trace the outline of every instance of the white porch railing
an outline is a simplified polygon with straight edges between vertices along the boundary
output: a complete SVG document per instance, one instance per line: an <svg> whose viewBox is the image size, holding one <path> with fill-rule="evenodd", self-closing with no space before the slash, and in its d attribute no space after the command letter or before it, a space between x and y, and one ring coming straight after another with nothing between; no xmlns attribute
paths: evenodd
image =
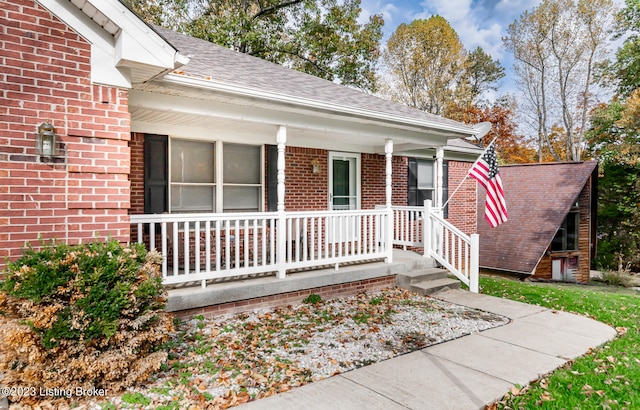
<svg viewBox="0 0 640 410"><path fill-rule="evenodd" d="M284 277L287 270L335 264L336 270L340 263L385 258L391 260L392 248L389 230L391 214L385 209L374 210L216 214L173 214L131 215L132 241L143 242L151 249L158 249L163 254L162 275L164 284L174 284L199 281L204 288L207 280L258 273L278 272L278 277Z"/></svg>
<svg viewBox="0 0 640 410"><path fill-rule="evenodd" d="M431 257L448 270L469 287L470 292L478 293L479 263L479 234L467 235L443 218L440 211L431 206L431 201L427 199L423 207L392 207L394 218L394 233L393 244L405 247L423 247L424 256Z"/></svg>

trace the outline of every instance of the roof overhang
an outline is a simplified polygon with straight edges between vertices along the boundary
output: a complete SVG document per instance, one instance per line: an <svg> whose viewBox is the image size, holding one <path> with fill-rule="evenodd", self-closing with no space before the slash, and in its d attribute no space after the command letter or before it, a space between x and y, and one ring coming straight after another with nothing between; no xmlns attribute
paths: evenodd
<svg viewBox="0 0 640 410"><path fill-rule="evenodd" d="M188 60L171 45L123 4L116 0L38 0L44 7L88 41L91 45L91 78L93 83L129 88L134 84L143 82L184 65Z"/></svg>
<svg viewBox="0 0 640 410"><path fill-rule="evenodd" d="M257 135L267 135L269 140L262 143L274 143L276 126L287 126L289 144L306 147L376 153L384 146L385 140L390 139L399 146L410 144L423 148L445 146L450 138L460 138L470 135L473 131L472 127L461 124L443 124L328 103L289 96L177 74L169 74L142 85L131 91L129 97L132 131L172 133L197 138L211 138L212 129L217 138L225 139L224 135L247 138L256 143Z"/></svg>

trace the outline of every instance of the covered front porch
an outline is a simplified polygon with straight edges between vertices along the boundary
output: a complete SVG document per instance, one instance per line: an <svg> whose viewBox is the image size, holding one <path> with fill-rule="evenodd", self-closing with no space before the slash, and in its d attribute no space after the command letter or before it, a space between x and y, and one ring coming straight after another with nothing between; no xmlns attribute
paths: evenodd
<svg viewBox="0 0 640 410"><path fill-rule="evenodd" d="M444 160L449 141L480 134L482 129L442 118L203 42L170 31L159 30L180 52L190 56L190 62L180 69L137 85L129 93L129 111L131 115L131 241L143 242L151 249L156 249L163 254L162 277L168 287L214 288L224 281L270 277L282 283L295 271L330 268L340 274L348 264L377 262L394 263L394 248L414 249L451 270L473 288L474 264L477 260L471 237L449 224L439 209L443 202L446 177ZM427 197L433 200L434 212L423 206L407 207L409 191L417 204ZM464 231L475 233L475 201L472 197L474 216ZM421 174L409 184L409 170ZM455 160L464 161L472 154L468 152Z"/></svg>
<svg viewBox="0 0 640 410"><path fill-rule="evenodd" d="M477 234L465 235L442 217L439 209L433 209L427 200L424 207L379 207L373 210L256 213L252 214L217 214L131 215L132 239L145 242L149 249L156 249L163 255L162 270L163 283L169 287L169 310L200 314L212 306L239 303L270 304L281 295L279 302L285 303L290 292L301 292L328 287L342 289L365 287L363 281L380 287L396 284L395 276L425 267L442 266L474 292L478 291L479 240Z"/></svg>

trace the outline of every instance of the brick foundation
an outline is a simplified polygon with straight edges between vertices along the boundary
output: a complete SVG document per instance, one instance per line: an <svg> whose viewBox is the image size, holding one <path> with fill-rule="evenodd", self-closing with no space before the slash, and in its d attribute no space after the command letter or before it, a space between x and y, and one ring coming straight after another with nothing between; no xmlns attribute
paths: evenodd
<svg viewBox="0 0 640 410"><path fill-rule="evenodd" d="M395 274L377 278L303 290L287 293L227 303L200 308L173 312L176 317L183 320L187 320L198 315L202 315L205 317L213 317L226 314L233 314L260 308L267 308L281 306L300 304L305 298L311 294L317 294L324 300L354 295L365 291L370 292L380 290L386 288L395 286Z"/></svg>

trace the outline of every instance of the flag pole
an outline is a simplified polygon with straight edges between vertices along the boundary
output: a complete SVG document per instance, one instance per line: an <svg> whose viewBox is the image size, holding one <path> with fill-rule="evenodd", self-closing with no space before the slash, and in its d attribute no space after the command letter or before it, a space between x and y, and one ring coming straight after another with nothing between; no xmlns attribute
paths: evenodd
<svg viewBox="0 0 640 410"><path fill-rule="evenodd" d="M479 160L480 160L492 144L494 144L498 137L496 136L491 142L491 143L487 145L483 151L474 162L470 168L468 170L465 176L461 181L454 191L449 197L446 202L442 205L442 209L444 209L451 199L458 191L461 187L462 185L469 176L471 171Z"/></svg>

